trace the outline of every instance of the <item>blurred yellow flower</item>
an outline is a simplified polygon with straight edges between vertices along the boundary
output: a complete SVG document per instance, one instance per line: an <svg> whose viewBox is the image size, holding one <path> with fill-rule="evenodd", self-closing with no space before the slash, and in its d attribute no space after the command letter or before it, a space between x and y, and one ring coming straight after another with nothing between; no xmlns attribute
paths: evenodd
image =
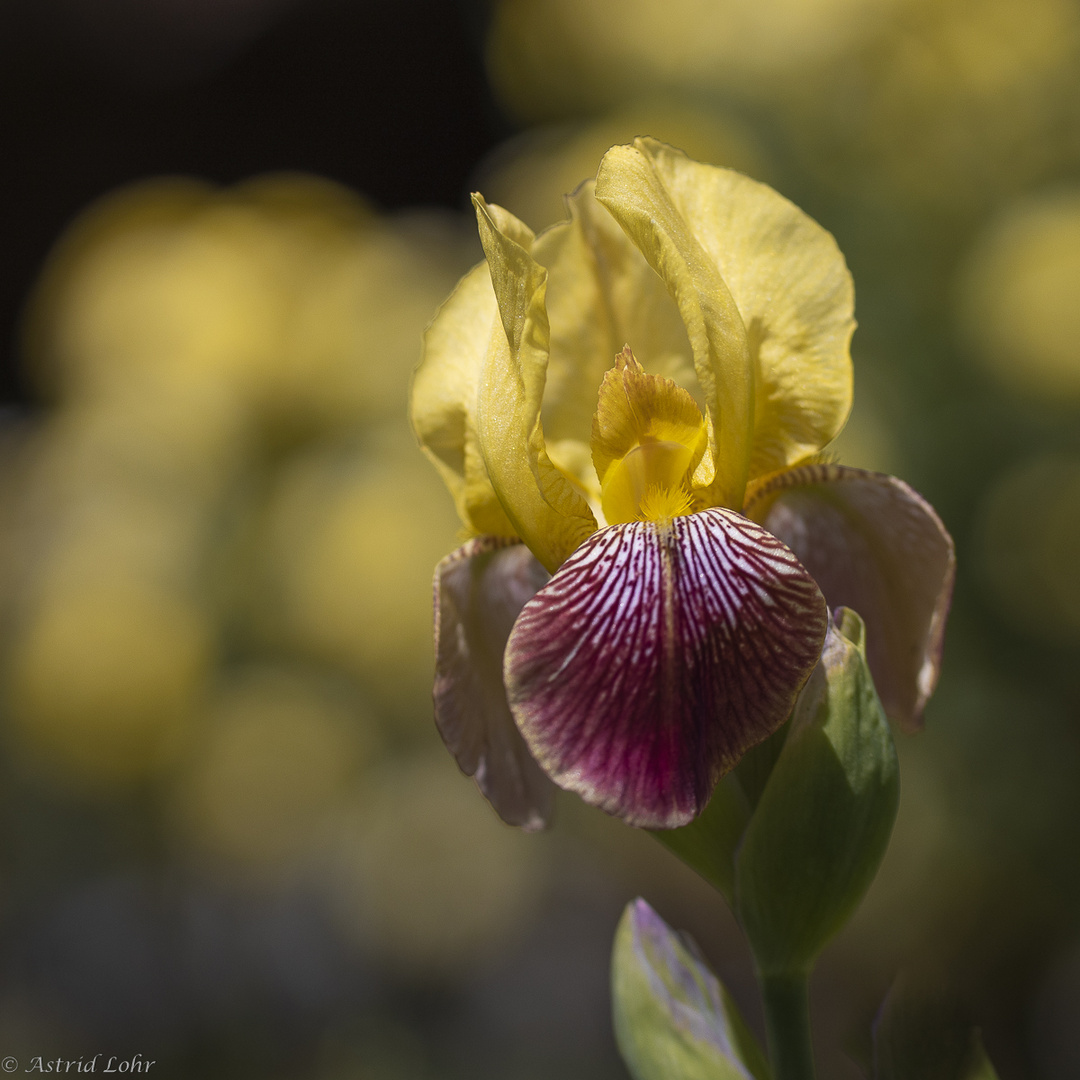
<svg viewBox="0 0 1080 1080"><path fill-rule="evenodd" d="M323 179L296 174L265 176L221 192L193 182L154 180L113 194L86 212L53 252L30 308L26 334L27 359L38 380L56 397L97 401L134 391L144 398L217 398L261 434L285 440L400 415L418 338L428 314L474 255L474 244L448 215L429 213L378 219L354 193ZM200 411L190 413L191 426L199 427Z"/></svg>
<svg viewBox="0 0 1080 1080"><path fill-rule="evenodd" d="M178 751L199 732L200 707L223 656L261 647L330 662L381 688L416 688L430 655L426 626L429 593L418 575L456 535L452 511L439 485L413 456L403 409L416 352L431 309L475 257L477 245L453 216L428 211L377 219L354 193L317 177L287 174L259 178L223 191L193 181L153 180L111 194L87 210L57 243L29 305L24 341L28 368L55 406L26 439L18 491L10 496L16 526L5 531L12 564L7 586L2 692L20 736L67 786L73 776L107 786L141 781L178 761ZM425 519L396 491L432 488ZM417 700L405 694L396 712L415 715ZM443 528L434 527L435 499L442 502ZM395 498L381 481L389 468ZM404 472L390 462L408 456Z"/></svg>
<svg viewBox="0 0 1080 1080"><path fill-rule="evenodd" d="M761 92L789 71L802 72L811 64L825 64L875 30L902 0L672 0L660 5L651 0L501 0L496 6L487 48L490 76L503 101L516 113L533 121L609 106L659 90L682 87L694 92L723 89Z"/></svg>
<svg viewBox="0 0 1080 1080"><path fill-rule="evenodd" d="M999 213L976 242L965 261L960 282L959 301L960 330L976 358L1004 385L1049 402L1080 402L1080 190L1065 188L1016 201Z"/></svg>
<svg viewBox="0 0 1080 1080"><path fill-rule="evenodd" d="M105 785L142 778L174 760L186 741L201 686L213 658L214 634L205 614L182 593L145 579L114 573L105 577L76 574L41 596L23 627L8 660L8 695L12 718L22 743L38 758L48 760L65 778Z"/></svg>
<svg viewBox="0 0 1080 1080"><path fill-rule="evenodd" d="M424 716L427 699L425 684L430 668L430 588L425 579L429 566L455 541L458 531L452 505L432 473L418 460L410 440L386 431L358 446L323 446L298 455L274 477L266 510L257 526L256 578L250 589L257 632L265 643L342 668L360 678L386 712L410 723Z"/></svg>
<svg viewBox="0 0 1080 1080"><path fill-rule="evenodd" d="M206 730L176 789L174 816L179 835L195 853L224 859L256 871L284 869L309 854L374 750L373 728L358 711L351 695L331 681L278 665L243 668L210 693L201 710Z"/></svg>
<svg viewBox="0 0 1080 1080"><path fill-rule="evenodd" d="M841 64L821 66L813 75L786 79L782 106L788 133L809 166L834 185L850 190L852 184L881 193L875 197L941 208L964 218L1074 162L1080 143L1080 8L1070 0L900 0L879 30L849 50Z"/></svg>

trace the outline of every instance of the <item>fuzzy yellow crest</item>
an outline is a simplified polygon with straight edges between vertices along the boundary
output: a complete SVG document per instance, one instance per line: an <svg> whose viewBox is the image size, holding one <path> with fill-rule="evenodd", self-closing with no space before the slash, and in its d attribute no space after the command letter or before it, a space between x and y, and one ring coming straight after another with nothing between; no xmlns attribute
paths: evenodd
<svg viewBox="0 0 1080 1080"><path fill-rule="evenodd" d="M593 461L601 486L601 506L608 523L667 519L691 511L690 477L701 459L707 444L707 430L702 416L689 393L670 380L646 373L627 345L616 358L615 366L606 373L599 394L598 408L593 423L592 448Z"/></svg>

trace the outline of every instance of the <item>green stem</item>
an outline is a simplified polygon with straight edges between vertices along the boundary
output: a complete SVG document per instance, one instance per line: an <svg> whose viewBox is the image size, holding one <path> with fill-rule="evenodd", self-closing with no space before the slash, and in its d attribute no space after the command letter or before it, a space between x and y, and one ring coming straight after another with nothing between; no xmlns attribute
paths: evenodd
<svg viewBox="0 0 1080 1080"><path fill-rule="evenodd" d="M785 974L764 974L760 976L764 1003L768 1045L773 1080L814 1080L814 1070L809 1007L808 973Z"/></svg>

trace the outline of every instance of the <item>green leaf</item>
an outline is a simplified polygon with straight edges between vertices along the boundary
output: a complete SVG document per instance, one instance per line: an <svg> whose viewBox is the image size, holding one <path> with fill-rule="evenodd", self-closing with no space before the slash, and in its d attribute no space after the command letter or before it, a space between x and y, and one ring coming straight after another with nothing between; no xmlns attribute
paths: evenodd
<svg viewBox="0 0 1080 1080"><path fill-rule="evenodd" d="M771 735L749 751L741 758L733 771L752 811L757 807L769 778L788 736L791 717Z"/></svg>
<svg viewBox="0 0 1080 1080"><path fill-rule="evenodd" d="M892 737L866 663L864 624L856 613L840 608L827 636L822 657L796 703L788 736L745 832L736 860L736 909L762 973L807 972L817 954L854 911L873 878L887 845L899 802L899 774Z"/></svg>
<svg viewBox="0 0 1080 1080"><path fill-rule="evenodd" d="M769 1080L769 1071L763 1055L729 995L689 941L674 933L643 899L629 903L617 928L612 959L612 987L614 1028L619 1049L634 1080Z"/></svg>

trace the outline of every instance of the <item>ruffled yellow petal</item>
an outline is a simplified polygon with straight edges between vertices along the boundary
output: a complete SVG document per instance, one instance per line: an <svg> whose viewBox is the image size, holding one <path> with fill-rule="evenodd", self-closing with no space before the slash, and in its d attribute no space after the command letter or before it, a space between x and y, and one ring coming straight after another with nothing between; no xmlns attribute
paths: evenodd
<svg viewBox="0 0 1080 1080"><path fill-rule="evenodd" d="M603 513L609 524L643 520L667 520L691 511L690 478L705 450L708 435L702 416L690 395L670 380L645 373L628 346L616 358L615 366L606 373L600 390L598 408L594 419L592 444L593 462L601 484Z"/></svg>
<svg viewBox="0 0 1080 1080"><path fill-rule="evenodd" d="M486 263L480 264L467 273L440 309L425 334L422 359L413 379L410 410L412 425L422 447L449 488L462 521L474 533L512 537L516 534L496 495L480 453L475 420L479 380L499 312Z"/></svg>
<svg viewBox="0 0 1080 1080"><path fill-rule="evenodd" d="M685 172L670 164L673 157L690 164L680 153L651 140L636 140L633 146L613 147L604 157L596 180L596 199L605 206L664 281L679 310L693 350L695 368L705 402L714 475L704 483L700 496L705 502L740 509L749 469L754 402L753 371L746 325L712 254L704 248L698 234L702 226L689 211L698 212L699 207L684 204Z"/></svg>
<svg viewBox="0 0 1080 1080"><path fill-rule="evenodd" d="M642 139L634 145L643 154L685 222L691 223L695 238L726 283L746 327L754 370L753 446L749 471L752 478L795 464L821 449L839 433L851 409L852 373L849 345L855 327L853 282L833 236L771 188L731 170L701 164L654 140Z"/></svg>
<svg viewBox="0 0 1080 1080"><path fill-rule="evenodd" d="M545 301L547 272L531 255L532 231L503 209L487 205L480 196L474 196L480 235L487 259L501 324L490 336L480 384L476 421L479 444L490 480L512 526L545 568L553 573L579 544L596 529L595 519L583 494L554 465L547 455L540 413L549 355L549 325Z"/></svg>

